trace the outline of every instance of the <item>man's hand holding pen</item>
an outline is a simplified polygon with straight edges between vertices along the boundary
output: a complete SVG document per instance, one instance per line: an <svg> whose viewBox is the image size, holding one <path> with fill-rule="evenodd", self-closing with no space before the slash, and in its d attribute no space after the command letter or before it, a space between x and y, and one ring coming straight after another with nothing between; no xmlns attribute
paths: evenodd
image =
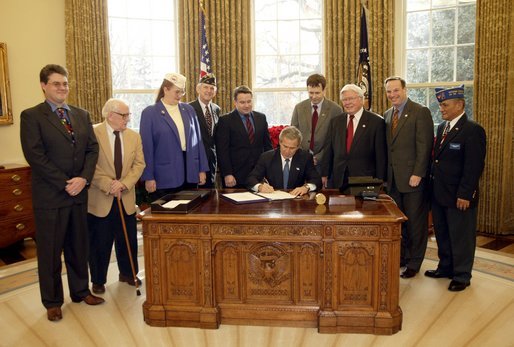
<svg viewBox="0 0 514 347"><path fill-rule="evenodd" d="M274 192L274 188L270 185L266 178L264 178L262 184L261 183L258 187L258 192L267 193L272 193Z"/></svg>

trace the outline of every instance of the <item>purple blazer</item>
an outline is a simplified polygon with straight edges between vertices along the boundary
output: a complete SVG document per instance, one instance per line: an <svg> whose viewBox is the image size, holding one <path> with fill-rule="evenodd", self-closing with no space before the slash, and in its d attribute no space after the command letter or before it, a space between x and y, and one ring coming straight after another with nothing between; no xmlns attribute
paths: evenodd
<svg viewBox="0 0 514 347"><path fill-rule="evenodd" d="M179 187L184 183L184 165L187 169L186 182L191 183L199 183L199 172L206 172L210 170L201 137L199 125L194 109L186 103L179 103L179 109L183 120L186 139L186 162L185 164L177 127L161 101L147 107L142 112L140 124L140 134L142 139L143 149L146 165L141 180L156 180L157 189L163 189Z"/></svg>

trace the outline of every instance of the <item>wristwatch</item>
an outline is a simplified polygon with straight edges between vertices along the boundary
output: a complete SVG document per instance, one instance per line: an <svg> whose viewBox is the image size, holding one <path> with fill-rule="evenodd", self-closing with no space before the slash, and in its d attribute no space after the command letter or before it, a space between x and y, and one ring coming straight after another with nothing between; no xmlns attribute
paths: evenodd
<svg viewBox="0 0 514 347"><path fill-rule="evenodd" d="M307 184L305 184L304 187L307 188L307 193L311 192L310 191L310 186Z"/></svg>

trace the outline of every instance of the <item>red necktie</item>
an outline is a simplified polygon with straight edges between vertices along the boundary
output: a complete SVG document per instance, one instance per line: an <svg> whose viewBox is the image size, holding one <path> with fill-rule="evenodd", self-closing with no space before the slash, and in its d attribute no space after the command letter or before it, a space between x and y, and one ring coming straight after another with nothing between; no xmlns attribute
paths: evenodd
<svg viewBox="0 0 514 347"><path fill-rule="evenodd" d="M352 143L354 134L354 131L353 120L355 116L354 115L350 115L349 118L346 135L346 147L347 153L349 153L351 148Z"/></svg>
<svg viewBox="0 0 514 347"><path fill-rule="evenodd" d="M254 128L252 123L250 119L250 115L245 115L246 122L246 126L250 143L252 143L253 145L255 135L254 132Z"/></svg>
<svg viewBox="0 0 514 347"><path fill-rule="evenodd" d="M114 135L115 135L114 150L114 163L116 178L117 180L121 178L122 166L122 155L121 142L119 134L119 131L113 131Z"/></svg>
<svg viewBox="0 0 514 347"><path fill-rule="evenodd" d="M310 149L312 151L313 151L314 145L314 136L315 130L317 123L318 119L318 115L317 108L318 110L318 105L313 105L314 110L312 114L311 132Z"/></svg>

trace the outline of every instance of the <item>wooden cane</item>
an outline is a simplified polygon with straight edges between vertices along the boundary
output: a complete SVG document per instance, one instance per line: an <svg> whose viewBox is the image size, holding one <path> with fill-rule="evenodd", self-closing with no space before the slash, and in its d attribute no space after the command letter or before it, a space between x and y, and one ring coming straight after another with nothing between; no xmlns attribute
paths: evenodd
<svg viewBox="0 0 514 347"><path fill-rule="evenodd" d="M130 244L126 227L125 219L120 196L118 196L117 199L118 206L123 230L127 248L128 253L131 267L133 276L134 283L136 288L136 292L137 296L140 296L141 294L135 271L135 267L134 262L132 255Z"/></svg>

